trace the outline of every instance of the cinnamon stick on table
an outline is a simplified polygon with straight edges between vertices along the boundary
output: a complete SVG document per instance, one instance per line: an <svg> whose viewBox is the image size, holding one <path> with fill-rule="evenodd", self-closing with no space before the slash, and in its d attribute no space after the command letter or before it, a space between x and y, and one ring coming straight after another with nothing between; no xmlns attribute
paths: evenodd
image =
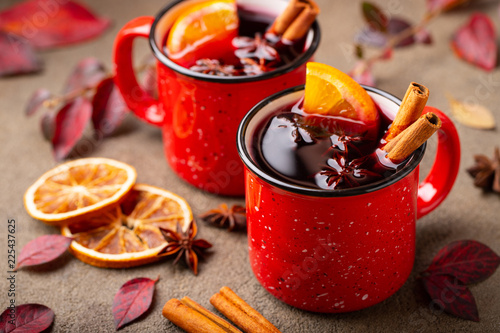
<svg viewBox="0 0 500 333"><path fill-rule="evenodd" d="M390 141L413 123L420 117L429 97L429 90L424 86L415 82L411 82L404 97L394 120L385 137L386 142Z"/></svg>
<svg viewBox="0 0 500 333"><path fill-rule="evenodd" d="M219 311L230 320L247 333L281 333L278 329L258 312L249 305L228 287L222 287L219 292L214 295L210 298L210 303Z"/></svg>
<svg viewBox="0 0 500 333"><path fill-rule="evenodd" d="M168 301L164 306L162 311L162 315L184 330L189 333L243 333L228 322L214 314L188 297L185 297L180 300L174 298Z"/></svg>
<svg viewBox="0 0 500 333"><path fill-rule="evenodd" d="M284 40L294 41L300 39L307 33L320 11L319 7L314 0L290 0L285 10L276 18L268 32L281 36Z"/></svg>

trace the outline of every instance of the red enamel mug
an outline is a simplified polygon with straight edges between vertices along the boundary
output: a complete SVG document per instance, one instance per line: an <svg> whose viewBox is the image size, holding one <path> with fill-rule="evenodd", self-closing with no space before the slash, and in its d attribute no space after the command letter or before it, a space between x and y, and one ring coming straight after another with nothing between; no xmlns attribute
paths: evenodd
<svg viewBox="0 0 500 333"><path fill-rule="evenodd" d="M129 107L140 119L162 128L165 155L171 167L182 179L199 188L212 193L224 195L244 195L244 181L243 168L234 143L238 126L241 120L251 107L264 98L283 89L305 83L306 64L319 46L320 34L318 23L314 23L308 35L304 52L292 62L273 71L253 76L223 77L194 72L175 63L166 56L163 50L165 36L183 8L199 0L175 1L165 7L156 17L139 17L126 24L121 30L116 38L114 49L114 61L116 73L116 83ZM132 66L132 44L136 37L147 38L153 53L157 60L159 98L155 99L143 90L138 84ZM286 7L287 2L282 0L238 0L238 6L259 13L276 16Z"/></svg>
<svg viewBox="0 0 500 333"><path fill-rule="evenodd" d="M419 183L419 164L425 152L426 144L421 146L402 169L391 176L375 183L350 189L326 190L303 187L282 181L264 172L256 163L251 149L255 134L263 120L269 118L270 114L299 100L304 94L303 86L286 90L270 97L257 104L244 118L238 130L237 143L239 154L245 165L246 196L249 254L251 266L258 281L272 294L288 304L301 309L317 312L336 313L359 310L381 302L396 292L406 281L412 270L415 254L416 219L428 214L443 201L451 189L458 173L460 158L460 145L457 132L451 120L438 110L431 108L442 120L442 126L438 133L438 147L433 167L423 182ZM393 119L401 101L395 97L378 89L365 87L374 101L384 113Z"/></svg>

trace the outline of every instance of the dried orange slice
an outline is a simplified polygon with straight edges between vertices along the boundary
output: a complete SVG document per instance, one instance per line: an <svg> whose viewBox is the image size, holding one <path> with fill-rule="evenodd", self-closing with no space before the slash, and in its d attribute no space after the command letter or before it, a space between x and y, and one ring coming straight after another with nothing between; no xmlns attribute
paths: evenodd
<svg viewBox="0 0 500 333"><path fill-rule="evenodd" d="M62 164L50 170L44 174L32 185L28 188L24 196L24 203L27 211L31 216L48 224L60 226L98 213L104 209L108 209L119 202L134 184L137 176L135 169L129 165L115 160L103 158L86 158L72 161Z"/></svg>
<svg viewBox="0 0 500 333"><path fill-rule="evenodd" d="M173 193L150 185L136 184L120 205L100 215L65 226L60 230L63 235L74 239L70 247L70 252L81 261L97 267L122 268L137 266L156 261L161 258L158 254L167 244L160 231L160 227L167 229L175 230L178 222L185 231L193 217L190 207L184 199Z"/></svg>
<svg viewBox="0 0 500 333"><path fill-rule="evenodd" d="M308 62L307 68L304 103L304 111L308 113L326 115L345 117L354 120L360 120L370 127L379 122L379 115L375 105L368 93L354 80L349 76L339 70L327 65L313 62Z"/></svg>
<svg viewBox="0 0 500 333"><path fill-rule="evenodd" d="M236 4L234 0L214 0L198 2L185 7L174 23L169 33L166 45L170 58L182 64L193 63L197 59L205 58L218 59L222 57L228 52L232 54L231 40L238 35L239 18L238 18Z"/></svg>

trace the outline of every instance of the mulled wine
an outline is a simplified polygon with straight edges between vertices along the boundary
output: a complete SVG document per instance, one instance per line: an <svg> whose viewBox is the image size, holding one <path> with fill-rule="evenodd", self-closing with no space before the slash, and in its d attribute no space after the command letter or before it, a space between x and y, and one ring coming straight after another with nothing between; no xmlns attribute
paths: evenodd
<svg viewBox="0 0 500 333"><path fill-rule="evenodd" d="M404 161L397 164L393 163L385 158L385 152L379 149L381 141L391 122L387 115L377 108L381 119L381 125L377 130L373 130L373 125L367 125L360 121L338 116L308 114L303 111L303 98L297 102L274 112L258 126L251 147L251 152L260 168L277 179L290 183L311 188L330 189L343 189L356 187L376 182L390 176L396 172L404 165Z"/></svg>
<svg viewBox="0 0 500 333"><path fill-rule="evenodd" d="M293 41L285 40L268 31L276 17L268 13L258 12L247 6L237 5L238 28L233 37L229 35L224 38L210 40L199 46L190 47L185 51L175 54L169 51L167 46L164 47L164 52L170 59L184 67L196 72L218 76L248 76L262 74L276 69L292 62L302 54L305 47L307 35ZM164 46L168 44L168 39L172 29L166 34Z"/></svg>

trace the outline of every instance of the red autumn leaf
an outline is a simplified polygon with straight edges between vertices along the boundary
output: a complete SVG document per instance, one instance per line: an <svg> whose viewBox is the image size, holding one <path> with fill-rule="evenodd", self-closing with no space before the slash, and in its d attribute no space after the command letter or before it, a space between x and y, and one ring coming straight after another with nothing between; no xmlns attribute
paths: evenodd
<svg viewBox="0 0 500 333"><path fill-rule="evenodd" d="M18 259L16 270L22 267L44 264L57 258L67 250L71 243L72 239L70 238L58 235L43 235L27 243L21 250Z"/></svg>
<svg viewBox="0 0 500 333"><path fill-rule="evenodd" d="M483 281L492 275L500 265L500 257L496 254L488 247L480 242L468 240L457 241L450 244L441 249L435 257L430 265L425 272L432 275L443 274L447 274L455 277L465 284L477 283Z"/></svg>
<svg viewBox="0 0 500 333"><path fill-rule="evenodd" d="M354 37L354 43L366 45L378 48L382 48L386 46L388 42L388 34L377 31L367 26L361 29Z"/></svg>
<svg viewBox="0 0 500 333"><path fill-rule="evenodd" d="M44 139L51 142L54 136L55 130L56 113L51 111L47 111L49 112L45 112L41 118L41 129Z"/></svg>
<svg viewBox="0 0 500 333"><path fill-rule="evenodd" d="M388 31L389 35L393 36L398 34L405 30L409 29L412 25L407 21L403 19L397 18L392 18L389 23L388 27ZM395 45L395 47L403 47L411 45L415 43L415 39L413 35L407 37Z"/></svg>
<svg viewBox="0 0 500 333"><path fill-rule="evenodd" d="M56 160L60 161L67 157L83 134L84 131L92 115L92 106L90 101L83 97L79 97L64 106L57 114L55 121L55 129L52 141L54 155Z"/></svg>
<svg viewBox="0 0 500 333"><path fill-rule="evenodd" d="M52 95L50 91L46 89L42 88L40 88L34 92L28 101L28 102L25 109L25 113L28 117L32 115L42 106L44 102L52 97Z"/></svg>
<svg viewBox="0 0 500 333"><path fill-rule="evenodd" d="M0 30L0 77L19 74L36 72L42 70L42 63L34 51L29 42L14 34Z"/></svg>
<svg viewBox="0 0 500 333"><path fill-rule="evenodd" d="M370 86L375 86L375 80L373 75L371 66L364 61L361 60L356 63L354 67L348 74L356 81L360 84L362 84Z"/></svg>
<svg viewBox="0 0 500 333"><path fill-rule="evenodd" d="M135 278L125 283L115 295L113 303L113 311L115 326L117 330L136 319L137 318L147 311L151 304L154 292L154 287L158 279L154 280L147 278Z"/></svg>
<svg viewBox="0 0 500 333"><path fill-rule="evenodd" d="M429 45L433 43L432 37L430 33L427 29L423 28L420 28L414 35L415 41L422 44L426 44Z"/></svg>
<svg viewBox="0 0 500 333"><path fill-rule="evenodd" d="M380 31L384 32L387 31L389 21L386 15L382 11L379 7L372 3L366 2L362 2L362 9L363 15L365 20L372 29L376 31Z"/></svg>
<svg viewBox="0 0 500 333"><path fill-rule="evenodd" d="M63 93L66 94L89 87L93 87L97 85L106 75L105 67L98 59L91 57L84 59L80 61L69 76L65 84Z"/></svg>
<svg viewBox="0 0 500 333"><path fill-rule="evenodd" d="M0 13L0 29L14 33L30 41L33 46L43 49L75 43L99 36L111 25L108 19L97 17L85 7L73 1L37 0L28 0L13 6L6 10Z"/></svg>
<svg viewBox="0 0 500 333"><path fill-rule="evenodd" d="M365 27L358 32L355 37L355 42L379 48L386 47L389 39L397 35L403 31L411 28L412 26L409 22L401 18L393 17L388 22L386 32L379 31L369 27ZM422 28L419 33L407 37L395 45L395 47L406 47L418 42L429 44L431 41L429 33Z"/></svg>
<svg viewBox="0 0 500 333"><path fill-rule="evenodd" d="M128 111L128 108L113 80L113 78L106 78L97 87L92 103L93 105L93 110L92 119L95 131L101 136L107 136L113 133L119 126L122 122L124 117Z"/></svg>
<svg viewBox="0 0 500 333"><path fill-rule="evenodd" d="M451 46L456 55L470 63L489 71L493 70L496 66L497 62L497 49L495 28L491 20L487 15L480 13L476 13L471 16L469 21L456 32L451 42Z"/></svg>
<svg viewBox="0 0 500 333"><path fill-rule="evenodd" d="M477 307L474 297L468 288L457 279L455 277L448 275L430 275L422 279L424 287L433 301L446 312L450 314L464 319L479 322L479 317Z"/></svg>
<svg viewBox="0 0 500 333"><path fill-rule="evenodd" d="M470 0L427 0L427 9L429 12L438 11L445 11L450 10L460 5L469 1Z"/></svg>
<svg viewBox="0 0 500 333"><path fill-rule="evenodd" d="M54 318L54 312L49 308L40 304L23 304L15 307L14 309L8 308L0 315L0 332L7 333L13 332L14 333L38 333L43 331L50 327ZM13 320L15 324L11 324Z"/></svg>

